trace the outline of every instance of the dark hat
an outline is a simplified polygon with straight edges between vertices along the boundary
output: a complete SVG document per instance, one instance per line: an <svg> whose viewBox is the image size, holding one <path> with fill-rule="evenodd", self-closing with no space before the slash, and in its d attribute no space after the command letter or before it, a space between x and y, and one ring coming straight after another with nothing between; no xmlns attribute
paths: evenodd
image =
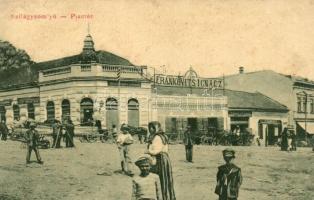
<svg viewBox="0 0 314 200"><path fill-rule="evenodd" d="M135 161L135 165L139 167L140 166L144 164L148 164L151 165L152 163L152 158L148 155L144 155L140 157L136 160L138 161Z"/></svg>
<svg viewBox="0 0 314 200"><path fill-rule="evenodd" d="M223 151L223 156L226 157L231 157L235 158L235 151L232 149L228 148L224 150Z"/></svg>
<svg viewBox="0 0 314 200"><path fill-rule="evenodd" d="M120 130L123 131L129 131L129 128L127 124L123 123L121 126Z"/></svg>
<svg viewBox="0 0 314 200"><path fill-rule="evenodd" d="M160 122L156 121L152 121L151 123L150 121L148 125L149 131L151 134L154 134L159 130L161 126ZM154 132L151 132L151 128L155 129L154 130Z"/></svg>

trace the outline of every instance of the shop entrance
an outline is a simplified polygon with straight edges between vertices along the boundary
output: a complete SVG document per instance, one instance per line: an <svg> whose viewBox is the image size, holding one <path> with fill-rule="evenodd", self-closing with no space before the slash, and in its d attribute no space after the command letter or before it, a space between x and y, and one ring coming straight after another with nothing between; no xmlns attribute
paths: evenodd
<svg viewBox="0 0 314 200"><path fill-rule="evenodd" d="M87 126L92 125L93 115L93 100L89 98L83 98L80 105L81 115L81 125L85 125Z"/></svg>
<svg viewBox="0 0 314 200"><path fill-rule="evenodd" d="M259 139L264 140L265 146L272 145L276 145L278 141L279 136L282 130L282 122L279 120L259 120L258 125L259 131L258 129L259 135Z"/></svg>
<svg viewBox="0 0 314 200"><path fill-rule="evenodd" d="M198 130L197 122L197 118L188 118L187 121L187 125L191 126L191 131L193 132L197 132Z"/></svg>

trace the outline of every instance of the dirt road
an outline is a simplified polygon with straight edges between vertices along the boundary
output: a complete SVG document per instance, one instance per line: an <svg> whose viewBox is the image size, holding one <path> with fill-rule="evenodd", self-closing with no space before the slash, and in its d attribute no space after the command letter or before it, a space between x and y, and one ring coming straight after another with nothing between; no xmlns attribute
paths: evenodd
<svg viewBox="0 0 314 200"><path fill-rule="evenodd" d="M120 163L117 149L114 144L94 143L81 143L76 140L76 147L72 149L49 149L39 151L45 163L41 166L35 162L28 165L25 164L26 149L20 143L11 141L4 142L0 140L0 200L9 200L23 199L30 200L36 199L45 200L77 200L128 200L131 196L131 178L119 173ZM309 149L300 149L296 152L287 153L279 151L279 148L267 147L233 147L236 151L236 164L242 168L244 181L240 191L240 200L271 200L309 200L314 198L314 153ZM185 162L184 145L170 145L170 155L173 166L176 196L178 200L192 200L218 199L214 192L217 168L223 161L221 151L226 147L216 146L194 146L194 163ZM132 154L134 159L141 155L146 146L135 143L132 147ZM32 155L32 160L35 160L35 155ZM133 170L138 173L137 169Z"/></svg>

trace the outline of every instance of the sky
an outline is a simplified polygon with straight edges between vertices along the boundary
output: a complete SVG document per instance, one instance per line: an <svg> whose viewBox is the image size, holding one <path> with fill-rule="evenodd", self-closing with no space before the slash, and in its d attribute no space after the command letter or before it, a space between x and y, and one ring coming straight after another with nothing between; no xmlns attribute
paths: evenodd
<svg viewBox="0 0 314 200"><path fill-rule="evenodd" d="M160 72L165 72L169 74L184 74L191 66L202 77L212 77L237 73L240 66L244 67L245 72L270 69L280 73L302 76L314 80L314 6L314 0L179 0L88 0L67 0L63 1L51 0L35 0L29 1L19 0L0 0L0 39L8 41L18 48L26 50L33 60L37 62L55 59L80 53L83 46L83 41L88 31L88 22L90 26L90 33L94 40L96 50L105 50L111 52L127 59L133 64L154 67ZM46 15L47 19L28 19L18 18L22 15ZM93 15L89 19L72 17L80 15Z"/></svg>

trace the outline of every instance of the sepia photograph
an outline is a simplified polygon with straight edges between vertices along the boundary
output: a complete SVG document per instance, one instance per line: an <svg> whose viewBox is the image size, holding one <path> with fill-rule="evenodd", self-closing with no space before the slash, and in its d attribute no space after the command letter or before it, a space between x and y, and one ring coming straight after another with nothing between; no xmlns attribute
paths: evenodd
<svg viewBox="0 0 314 200"><path fill-rule="evenodd" d="M312 200L314 195L314 0L87 0L0 0L0 200Z"/></svg>

